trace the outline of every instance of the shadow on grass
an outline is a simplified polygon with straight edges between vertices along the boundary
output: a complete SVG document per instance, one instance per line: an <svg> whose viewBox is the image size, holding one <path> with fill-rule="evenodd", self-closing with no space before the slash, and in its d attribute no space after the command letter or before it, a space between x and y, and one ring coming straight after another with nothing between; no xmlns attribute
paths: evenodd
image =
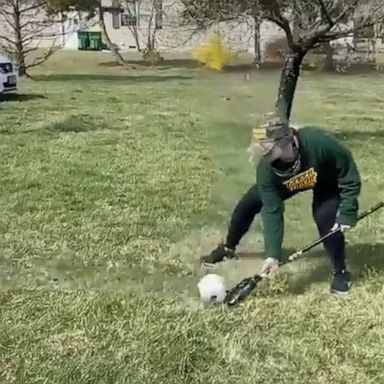
<svg viewBox="0 0 384 384"><path fill-rule="evenodd" d="M184 68L188 69L192 69L199 68L200 64L196 60L185 58L181 59L170 59L164 60L158 63L151 63L150 61L142 60L130 60L129 63L133 65L137 65L143 67L150 67L161 69ZM98 64L99 66L104 67L120 67L119 63L115 61L110 61L104 62Z"/></svg>
<svg viewBox="0 0 384 384"><path fill-rule="evenodd" d="M309 252L300 258L309 262L303 271L295 271L289 272L289 288L291 293L296 294L303 294L313 283L321 283L330 281L332 266L326 253L322 248ZM362 277L363 271L367 268L379 271L384 271L384 244L378 243L376 244L355 244L347 247L347 267L351 272L353 284L359 281ZM242 252L238 252L239 259L257 259L264 258L263 253ZM292 249L285 249L283 259L287 260L288 256L296 251ZM283 273L284 266L282 266L282 270ZM313 262L313 267L310 266Z"/></svg>
<svg viewBox="0 0 384 384"><path fill-rule="evenodd" d="M4 94L0 95L0 103L3 102L23 102L33 100L43 99L47 99L48 98L44 95L40 94L26 94L11 93L7 94Z"/></svg>
<svg viewBox="0 0 384 384"><path fill-rule="evenodd" d="M192 78L191 76L175 75L164 75L160 76L150 75L119 75L97 74L54 74L50 75L42 75L34 76L32 80L39 81L72 81L76 82L93 81L103 81L125 83L148 82L163 82L175 80L188 80Z"/></svg>
<svg viewBox="0 0 384 384"><path fill-rule="evenodd" d="M58 122L50 126L48 126L43 129L45 133L49 134L71 132L77 133L82 132L94 131L100 129L100 127L96 125L92 122L73 116L61 122Z"/></svg>
<svg viewBox="0 0 384 384"><path fill-rule="evenodd" d="M196 60L192 58L177 58L173 59L165 59L156 63L144 60L130 60L129 63L134 66L154 68L160 69L196 69L205 67ZM237 72L267 70L281 70L283 65L283 61L271 61L262 63L258 66L252 61L232 63L225 66L222 72ZM110 61L99 63L99 66L104 67L120 67L119 63L115 61ZM303 64L303 69L314 70L307 64Z"/></svg>
<svg viewBox="0 0 384 384"><path fill-rule="evenodd" d="M347 247L347 268L351 271L353 283L357 282L361 279L364 269L368 268L372 268L378 271L384 271L384 244L378 244L357 244ZM307 256L310 262L316 258L317 263L314 268L304 273L300 274L291 282L290 287L292 293L301 294L312 284L318 282L326 282L330 280L331 264L326 253L321 250L310 252ZM318 261L320 258L320 264Z"/></svg>
<svg viewBox="0 0 384 384"><path fill-rule="evenodd" d="M192 58L176 58L174 59L165 59L157 63L153 63L145 60L130 60L129 64L140 67L145 67L161 69L170 69L174 68L185 69L196 69L204 67L197 61ZM366 63L356 63L351 65L342 72L334 70L321 70L312 66L310 62L304 62L302 65L302 70L309 72L339 76L344 75L369 74L378 74L374 64ZM251 61L233 63L226 66L223 70L223 72L237 72L268 71L280 71L283 66L283 61L275 60L263 62L258 66ZM115 61L101 62L98 66L105 67L120 67L119 63Z"/></svg>
<svg viewBox="0 0 384 384"><path fill-rule="evenodd" d="M93 121L86 121L87 116L84 116L84 119L76 116L72 116L64 120L50 125L35 129L29 129L20 131L16 130L8 131L10 130L4 130L0 131L0 134L7 135L18 134L32 134L52 136L62 133L76 133L94 131L100 130L105 128L99 124L98 124Z"/></svg>
<svg viewBox="0 0 384 384"><path fill-rule="evenodd" d="M193 70L202 69L210 70L196 60L192 59L167 59L157 63L152 63L148 61L140 60L129 61L132 65L144 68L152 68L161 71L161 70L178 69L186 69ZM264 71L266 72L270 71L274 72L282 69L283 62L269 62L263 63L258 66L251 62L245 62L241 63L235 63L226 65L220 72L212 71L212 73L220 73L224 74L229 73L248 73ZM104 67L120 67L120 65L115 61L106 62L100 63L99 66Z"/></svg>

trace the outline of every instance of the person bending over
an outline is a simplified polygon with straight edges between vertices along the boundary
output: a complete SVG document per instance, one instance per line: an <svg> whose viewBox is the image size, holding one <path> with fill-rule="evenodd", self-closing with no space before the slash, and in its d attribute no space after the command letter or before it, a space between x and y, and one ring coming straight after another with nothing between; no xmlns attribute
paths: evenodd
<svg viewBox="0 0 384 384"><path fill-rule="evenodd" d="M351 277L346 267L345 242L344 231L356 225L359 206L358 200L361 189L360 175L351 152L339 143L336 138L321 128L309 126L296 129L290 126L289 122L283 119L275 112L264 114L252 131L252 143L250 147L254 160L259 154L256 164L257 175L256 182L243 196L237 204L232 214L226 239L221 243L208 256L202 257L202 262L205 267L211 267L215 264L234 258L236 248L242 238L249 229L256 215L261 213L264 235L265 259L261 273L268 275L276 271L281 263L284 228L284 202L299 192L313 190L312 213L320 236L326 235L330 231L340 227L340 231L324 240L323 244L332 264L333 270L333 278L330 289L333 294L347 294L351 284Z"/></svg>

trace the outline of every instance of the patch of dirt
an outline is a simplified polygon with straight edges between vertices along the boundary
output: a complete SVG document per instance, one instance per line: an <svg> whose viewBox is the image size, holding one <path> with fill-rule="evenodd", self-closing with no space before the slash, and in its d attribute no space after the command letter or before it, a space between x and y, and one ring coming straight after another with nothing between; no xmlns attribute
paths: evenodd
<svg viewBox="0 0 384 384"><path fill-rule="evenodd" d="M215 230L205 228L194 232L180 242L173 244L169 253L169 257L178 259L189 272L188 278L195 286L195 290L199 279L209 273L216 273L225 277L228 286L236 284L242 279L251 275L259 272L263 262L263 245L261 235L252 232L252 236L246 236L238 247L237 250L238 259L219 264L215 267L211 269L203 268L200 263L200 257L209 254L217 245L221 240L222 234Z"/></svg>

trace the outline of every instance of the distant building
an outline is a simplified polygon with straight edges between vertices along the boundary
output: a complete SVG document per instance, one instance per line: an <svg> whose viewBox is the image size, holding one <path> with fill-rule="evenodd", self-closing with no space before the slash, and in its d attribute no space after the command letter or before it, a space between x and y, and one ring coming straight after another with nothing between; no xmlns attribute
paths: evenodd
<svg viewBox="0 0 384 384"><path fill-rule="evenodd" d="M182 3L178 0L143 0L139 2L132 0L102 0L102 5L104 9L104 20L107 31L113 43L117 45L121 50L133 50L144 49L147 45L149 30L155 31L155 48L161 51L174 51L179 52L188 51L206 41L212 33L218 32L222 35L227 46L237 52L255 53L255 38L254 23L252 19L233 22L225 22L214 25L209 31L199 32L191 25L181 25L180 14ZM37 45L41 48L46 48L55 43L66 49L78 49L78 39L77 32L85 30L100 30L98 15L90 20L86 20L86 14L74 13L65 16L63 15L58 16L56 22L48 26L45 32L31 43ZM364 31L357 36L351 36L332 43L337 48L337 52L341 52L349 47L360 52L361 56L371 60L374 52L383 48L382 28L378 26ZM262 58L268 44L285 37L284 32L273 23L264 20L260 27L260 47ZM0 29L12 37L12 31L0 17ZM33 20L43 19L43 12L30 15Z"/></svg>

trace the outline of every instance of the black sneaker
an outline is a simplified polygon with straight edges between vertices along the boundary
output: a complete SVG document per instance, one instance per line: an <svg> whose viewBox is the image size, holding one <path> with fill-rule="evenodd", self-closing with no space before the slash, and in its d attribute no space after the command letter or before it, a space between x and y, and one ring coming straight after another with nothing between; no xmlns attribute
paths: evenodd
<svg viewBox="0 0 384 384"><path fill-rule="evenodd" d="M349 272L345 270L341 270L343 271L333 273L333 280L331 286L331 292L332 294L341 295L347 295L349 291L351 285L351 281Z"/></svg>
<svg viewBox="0 0 384 384"><path fill-rule="evenodd" d="M219 244L216 249L215 249L208 255L201 258L201 262L203 266L209 268L220 262L226 261L235 258L235 251L227 247L223 244Z"/></svg>

